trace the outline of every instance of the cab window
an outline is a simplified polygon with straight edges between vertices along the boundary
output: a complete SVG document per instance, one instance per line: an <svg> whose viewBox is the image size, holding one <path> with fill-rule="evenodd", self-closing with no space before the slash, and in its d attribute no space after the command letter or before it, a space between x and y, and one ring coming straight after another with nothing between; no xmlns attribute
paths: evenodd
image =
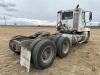
<svg viewBox="0 0 100 75"><path fill-rule="evenodd" d="M74 19L73 18L73 12L66 12L62 13L62 20Z"/></svg>

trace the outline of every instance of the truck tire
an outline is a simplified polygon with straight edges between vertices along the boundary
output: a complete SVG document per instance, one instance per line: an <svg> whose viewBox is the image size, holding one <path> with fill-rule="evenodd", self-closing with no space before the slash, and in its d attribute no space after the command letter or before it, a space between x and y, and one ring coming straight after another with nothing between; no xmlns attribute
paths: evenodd
<svg viewBox="0 0 100 75"><path fill-rule="evenodd" d="M15 40L21 38L25 38L25 36L17 35L13 37L12 37L10 41L9 42L9 48L14 52L17 54L20 54L20 51L16 51L15 45L16 47L16 45L13 40Z"/></svg>
<svg viewBox="0 0 100 75"><path fill-rule="evenodd" d="M65 37L61 37L58 39L57 46L57 55L62 58L68 55L70 48L70 42L69 38Z"/></svg>
<svg viewBox="0 0 100 75"><path fill-rule="evenodd" d="M58 39L61 37L61 36L62 35L58 35L54 37L53 41L55 44L56 46L57 44Z"/></svg>
<svg viewBox="0 0 100 75"><path fill-rule="evenodd" d="M21 35L17 35L13 37L10 39L12 40L24 38L26 37Z"/></svg>
<svg viewBox="0 0 100 75"><path fill-rule="evenodd" d="M34 34L36 36L34 37L43 36L49 36L51 34L49 32L45 31L40 31L42 32L38 32Z"/></svg>
<svg viewBox="0 0 100 75"><path fill-rule="evenodd" d="M17 54L20 54L20 51L16 51L16 47L15 49L16 44L14 44L13 40L10 40L9 43L9 47L11 50L12 51Z"/></svg>
<svg viewBox="0 0 100 75"><path fill-rule="evenodd" d="M38 38L38 39L33 40L31 44L30 44L28 48L31 52L33 49L37 44L37 43L41 41L42 40Z"/></svg>
<svg viewBox="0 0 100 75"><path fill-rule="evenodd" d="M39 69L45 69L52 65L53 62L56 56L56 49L55 44L51 41L47 39L45 40L43 40L38 43L34 48L33 52L32 53L32 58L33 56L32 60L36 68L37 67Z"/></svg>
<svg viewBox="0 0 100 75"><path fill-rule="evenodd" d="M33 40L33 42L29 45L28 49L32 52L30 53L33 53L34 47L42 40L38 38L38 39ZM31 56L31 62L33 63L32 57L33 58L35 57Z"/></svg>
<svg viewBox="0 0 100 75"><path fill-rule="evenodd" d="M90 32L88 32L87 37L85 41L82 43L88 43L90 35Z"/></svg>

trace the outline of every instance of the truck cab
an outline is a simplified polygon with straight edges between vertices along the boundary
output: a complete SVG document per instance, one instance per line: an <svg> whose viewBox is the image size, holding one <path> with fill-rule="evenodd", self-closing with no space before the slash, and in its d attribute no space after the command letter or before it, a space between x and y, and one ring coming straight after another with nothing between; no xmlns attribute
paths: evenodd
<svg viewBox="0 0 100 75"><path fill-rule="evenodd" d="M66 10L62 10L58 11L57 16L57 27L60 28L58 27L65 26L65 29L66 27L68 31L71 32L84 32L86 30L90 31L90 29L87 29L86 26L86 13L89 12L89 19L91 22L92 18L92 12L90 11L84 11L83 9L79 8L74 8L76 9ZM60 29L58 29L58 30L59 30Z"/></svg>

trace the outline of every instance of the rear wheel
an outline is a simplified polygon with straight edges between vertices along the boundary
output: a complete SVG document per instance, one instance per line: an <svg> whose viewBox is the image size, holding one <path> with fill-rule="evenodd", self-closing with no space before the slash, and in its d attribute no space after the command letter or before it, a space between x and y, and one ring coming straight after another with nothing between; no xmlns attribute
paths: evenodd
<svg viewBox="0 0 100 75"><path fill-rule="evenodd" d="M56 46L58 39L62 36L60 35L56 35L53 40L53 41L55 44Z"/></svg>
<svg viewBox="0 0 100 75"><path fill-rule="evenodd" d="M10 41L9 42L9 48L14 52L18 54L20 54L20 50L21 48L17 46L15 42L13 41L17 39L25 38L25 36L17 35L13 37L12 37ZM19 49L16 49L17 48Z"/></svg>
<svg viewBox="0 0 100 75"><path fill-rule="evenodd" d="M28 49L32 52L30 53L33 53L34 47L42 40L38 38L39 39L32 40L34 41L30 44ZM34 61L32 59L33 58L35 57L31 56L31 62L33 63Z"/></svg>
<svg viewBox="0 0 100 75"><path fill-rule="evenodd" d="M70 42L69 38L65 37L60 37L57 43L57 54L58 56L63 58L64 57L68 55L70 48Z"/></svg>
<svg viewBox="0 0 100 75"><path fill-rule="evenodd" d="M39 42L34 48L32 52L32 60L35 66L40 69L44 69L49 67L49 65L50 67L53 62L55 58L56 54L56 49L55 45L52 41L48 40L43 40Z"/></svg>

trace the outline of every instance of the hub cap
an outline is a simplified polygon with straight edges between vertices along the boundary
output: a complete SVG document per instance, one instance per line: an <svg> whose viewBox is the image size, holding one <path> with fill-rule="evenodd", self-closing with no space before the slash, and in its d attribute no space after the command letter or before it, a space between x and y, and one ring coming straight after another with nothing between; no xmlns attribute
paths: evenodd
<svg viewBox="0 0 100 75"><path fill-rule="evenodd" d="M69 48L69 43L68 42L64 42L63 47L63 52L66 54L68 52Z"/></svg>
<svg viewBox="0 0 100 75"><path fill-rule="evenodd" d="M51 46L47 46L43 51L41 57L42 57L42 61L46 63L50 62L52 60L54 52L53 48Z"/></svg>

